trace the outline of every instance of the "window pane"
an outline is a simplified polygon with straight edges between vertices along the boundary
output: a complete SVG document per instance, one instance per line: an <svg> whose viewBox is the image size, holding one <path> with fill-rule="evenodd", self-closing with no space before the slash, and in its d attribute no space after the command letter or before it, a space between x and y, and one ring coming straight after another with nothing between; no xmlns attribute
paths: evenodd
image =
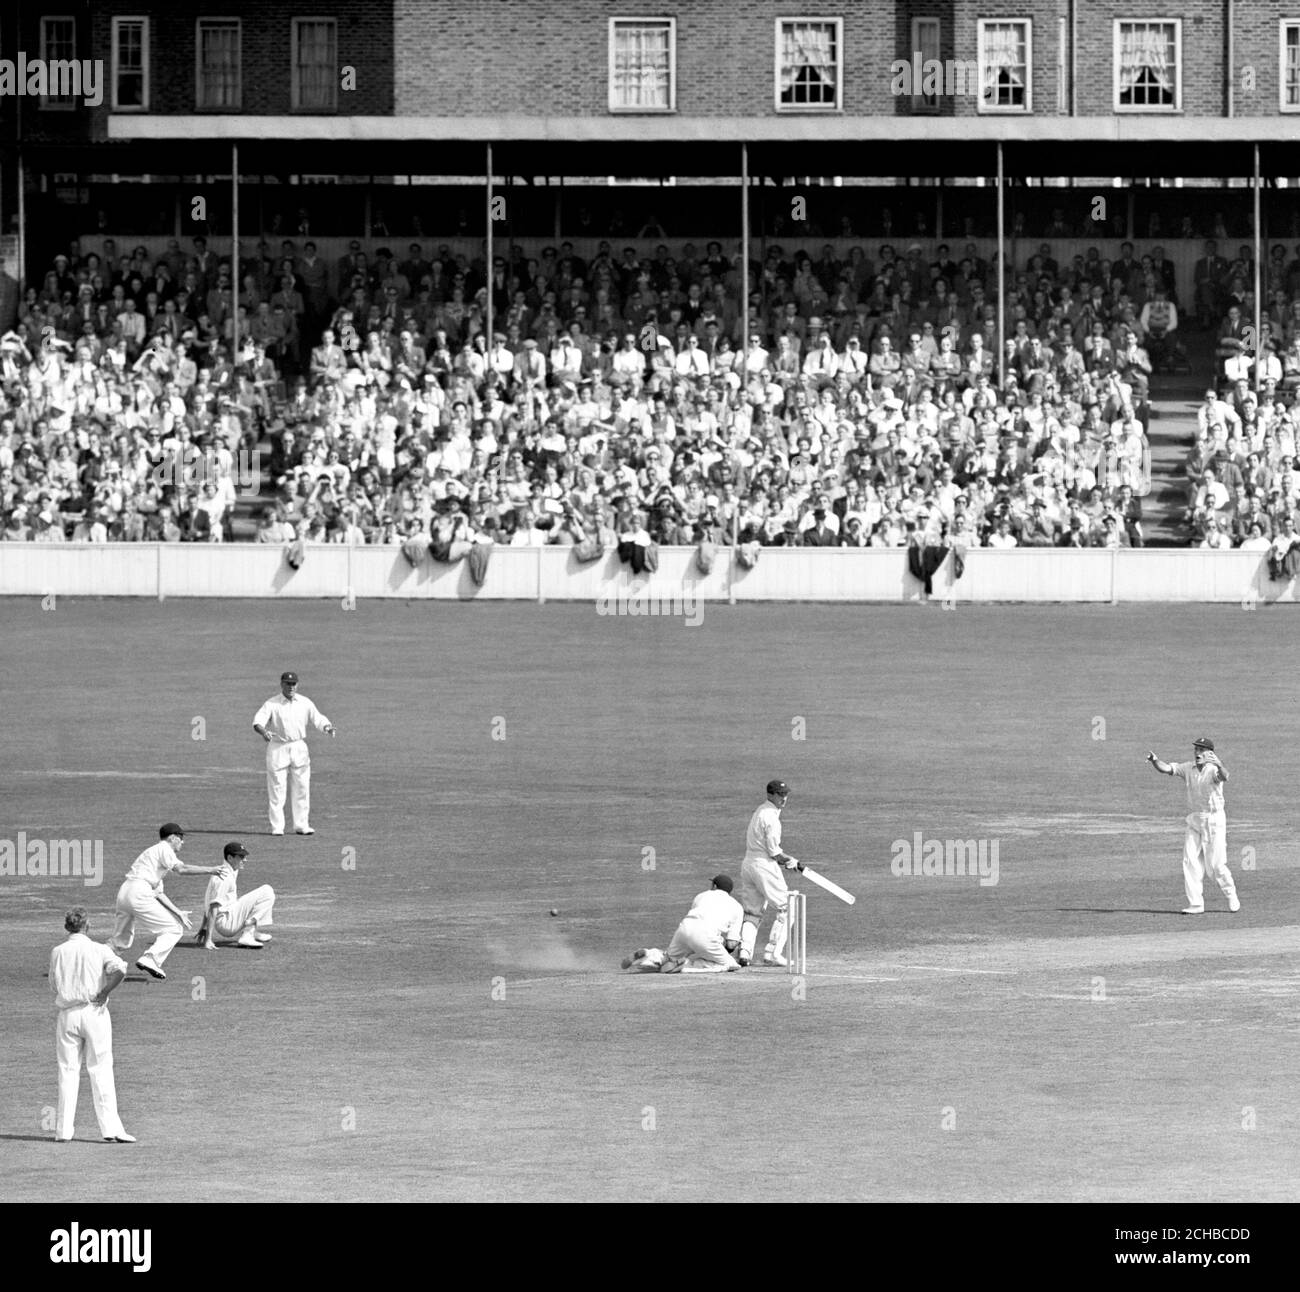
<svg viewBox="0 0 1300 1292"><path fill-rule="evenodd" d="M1025 109L1028 103L1029 65L1028 26L1024 23L989 23L983 25L983 58L981 70L984 106L988 108Z"/></svg>
<svg viewBox="0 0 1300 1292"><path fill-rule="evenodd" d="M335 24L331 21L297 23L296 73L298 89L298 107L306 109L334 109L337 83Z"/></svg>
<svg viewBox="0 0 1300 1292"><path fill-rule="evenodd" d="M920 54L923 68L927 60L938 61L940 56L939 21L932 19L924 19L917 22L916 52ZM914 106L937 110L939 103L938 92L928 94L918 93L915 97Z"/></svg>
<svg viewBox="0 0 1300 1292"><path fill-rule="evenodd" d="M145 102L144 43L144 25L142 21L132 20L119 20L116 25L117 43L117 70L116 103L120 108L143 107Z"/></svg>
<svg viewBox="0 0 1300 1292"><path fill-rule="evenodd" d="M1146 107L1175 107L1177 79L1177 41L1175 24L1162 22L1135 22L1120 24L1119 86L1119 102L1121 106Z"/></svg>
<svg viewBox="0 0 1300 1292"><path fill-rule="evenodd" d="M42 57L48 61L59 60L70 60L76 57L75 44L75 21L70 18L43 18L42 23ZM74 100L71 95L52 94L45 97L43 102L49 105L72 104Z"/></svg>
<svg viewBox="0 0 1300 1292"><path fill-rule="evenodd" d="M1300 107L1300 24L1285 27L1284 62L1284 104L1289 107Z"/></svg>
<svg viewBox="0 0 1300 1292"><path fill-rule="evenodd" d="M239 28L237 23L209 23L200 25L200 107L217 109L232 109L239 107L239 79L238 50Z"/></svg>
<svg viewBox="0 0 1300 1292"><path fill-rule="evenodd" d="M838 66L838 43L836 26L832 23L792 23L784 23L781 30L780 98L782 105L835 107L837 102Z"/></svg>
<svg viewBox="0 0 1300 1292"><path fill-rule="evenodd" d="M671 31L668 23L642 25L622 23L614 27L614 64L612 94L615 106L636 109L667 109L671 107Z"/></svg>

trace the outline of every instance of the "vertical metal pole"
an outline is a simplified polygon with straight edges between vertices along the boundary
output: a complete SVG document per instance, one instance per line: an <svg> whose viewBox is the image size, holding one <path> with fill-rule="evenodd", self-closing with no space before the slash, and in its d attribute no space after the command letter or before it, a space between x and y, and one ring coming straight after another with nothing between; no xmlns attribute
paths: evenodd
<svg viewBox="0 0 1300 1292"><path fill-rule="evenodd" d="M743 324L741 362L742 400L747 390L747 359L750 340L748 299L750 292L750 231L749 208L749 163L747 143L741 142L741 188L742 192L741 231L742 274L741 301Z"/></svg>
<svg viewBox="0 0 1300 1292"><path fill-rule="evenodd" d="M997 283L998 303L998 382L1000 391L1005 385L1005 234L1004 183L1004 166L1003 145L1001 139L997 143L997 241L998 279Z"/></svg>
<svg viewBox="0 0 1300 1292"><path fill-rule="evenodd" d="M237 398L239 387L238 367L239 341L239 300L242 283L239 250L239 178L238 143L232 143L232 248L231 254L232 266L232 315L231 358L233 383Z"/></svg>
<svg viewBox="0 0 1300 1292"><path fill-rule="evenodd" d="M558 255L558 244L562 241L562 211L564 178L562 174L559 178L559 184L554 195L554 239L557 244L556 250Z"/></svg>
<svg viewBox="0 0 1300 1292"><path fill-rule="evenodd" d="M1256 344L1255 348L1254 387L1257 397L1261 386L1260 377L1263 357L1262 348L1262 301L1261 296L1262 274L1262 224L1261 209L1260 146L1256 141L1253 151L1254 158L1253 175L1254 197L1254 282L1255 312L1254 323Z"/></svg>
<svg viewBox="0 0 1300 1292"><path fill-rule="evenodd" d="M492 266L494 254L492 208L493 164L492 146L489 141L486 145L486 162L485 166L486 182L486 260L485 271L487 282L487 293L485 323L487 353L489 357L488 370L492 370L490 358L493 341L493 281Z"/></svg>
<svg viewBox="0 0 1300 1292"><path fill-rule="evenodd" d="M943 239L944 194L943 187L943 176L938 177L936 200L935 231L936 245L941 244Z"/></svg>

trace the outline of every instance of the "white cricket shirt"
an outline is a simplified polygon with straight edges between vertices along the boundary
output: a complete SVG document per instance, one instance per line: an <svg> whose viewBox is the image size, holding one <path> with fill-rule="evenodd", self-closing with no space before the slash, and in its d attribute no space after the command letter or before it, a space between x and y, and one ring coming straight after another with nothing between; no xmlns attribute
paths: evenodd
<svg viewBox="0 0 1300 1292"><path fill-rule="evenodd" d="M1184 780L1187 788L1187 806L1190 813L1223 813L1225 809L1223 785L1217 778L1217 768L1211 763L1197 769L1195 762L1181 762L1173 764L1174 774Z"/></svg>
<svg viewBox="0 0 1300 1292"><path fill-rule="evenodd" d="M319 732L332 725L308 698L299 693L289 699L280 692L267 700L256 713L253 724L262 727L287 742L304 740L309 727L314 726Z"/></svg>
<svg viewBox="0 0 1300 1292"><path fill-rule="evenodd" d="M125 876L126 880L143 880L156 889L161 887L166 873L177 868L181 863L167 840L162 840L137 856Z"/></svg>
<svg viewBox="0 0 1300 1292"><path fill-rule="evenodd" d="M49 965L49 983L56 997L56 1008L63 1009L87 1004L103 989L106 973L115 969L125 974L127 967L106 944L94 942L85 933L74 933L52 950Z"/></svg>
<svg viewBox="0 0 1300 1292"><path fill-rule="evenodd" d="M718 889L711 889L700 893L695 898L686 918L699 920L726 940L739 938L744 912L740 903L730 894Z"/></svg>
<svg viewBox="0 0 1300 1292"><path fill-rule="evenodd" d="M209 881L205 892L204 909L208 910L215 904L221 912L225 911L237 900L237 872L224 860L219 870Z"/></svg>
<svg viewBox="0 0 1300 1292"><path fill-rule="evenodd" d="M754 811L747 830L745 861L771 861L781 850L781 831L780 810L769 799Z"/></svg>

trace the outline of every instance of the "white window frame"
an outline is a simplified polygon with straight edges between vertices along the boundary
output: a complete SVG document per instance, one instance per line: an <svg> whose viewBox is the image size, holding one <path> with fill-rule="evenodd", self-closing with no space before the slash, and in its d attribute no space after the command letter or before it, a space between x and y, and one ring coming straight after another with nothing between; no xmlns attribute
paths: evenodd
<svg viewBox="0 0 1300 1292"><path fill-rule="evenodd" d="M148 112L150 108L151 87L150 66L150 20L147 15L113 15L111 31L111 110L125 113ZM118 101L118 81L120 44L119 33L123 25L128 23L141 25L141 70L143 79L140 105L120 105Z"/></svg>
<svg viewBox="0 0 1300 1292"><path fill-rule="evenodd" d="M1065 16L1058 19L1057 59L1058 63L1057 82L1057 113L1066 116L1069 112L1069 86L1068 82L1069 66L1069 21Z"/></svg>
<svg viewBox="0 0 1300 1292"><path fill-rule="evenodd" d="M642 115L661 115L676 113L677 67L677 21L675 17L656 16L616 15L608 19L608 109L610 113ZM668 35L669 69L668 106L628 106L617 103L615 93L616 49L616 30L621 26L667 27Z"/></svg>
<svg viewBox="0 0 1300 1292"><path fill-rule="evenodd" d="M1113 111L1123 114L1145 114L1168 115L1182 112L1182 80L1184 57L1182 34L1182 19L1158 16L1115 19L1113 23L1112 77L1113 81ZM1120 94L1121 29L1126 26L1139 24L1144 26L1159 25L1173 26L1176 55L1175 100L1174 105L1120 105Z"/></svg>
<svg viewBox="0 0 1300 1292"><path fill-rule="evenodd" d="M77 35L76 16L69 14L41 14L39 40L41 60L47 68L51 60L47 44L47 24L54 22L71 24L72 32L71 46L73 59L77 58ZM46 94L39 97L39 105L42 110L53 111L74 111L78 105L72 100L58 100Z"/></svg>
<svg viewBox="0 0 1300 1292"><path fill-rule="evenodd" d="M1288 104L1286 98L1287 60L1287 33L1290 28L1300 32L1300 18L1281 18L1279 22L1279 111L1284 114L1300 113L1300 99L1294 104Z"/></svg>
<svg viewBox="0 0 1300 1292"><path fill-rule="evenodd" d="M820 115L844 113L844 70L845 64L843 34L843 19L839 17L783 15L774 19L774 107L776 112L782 114L797 114L804 113ZM798 24L832 26L835 30L836 54L836 99L834 104L784 104L781 99L781 80L782 30L784 26Z"/></svg>
<svg viewBox="0 0 1300 1292"><path fill-rule="evenodd" d="M306 113L338 113L339 28L340 24L336 15L304 15L291 19L290 54L291 111ZM336 60L332 85L332 103L329 107L302 106L298 64L299 32L303 24L330 24L333 28Z"/></svg>
<svg viewBox="0 0 1300 1292"><path fill-rule="evenodd" d="M1030 17L1007 16L977 20L977 53L976 62L979 80L976 102L977 113L983 115L1007 115L1020 116L1033 114L1033 78L1034 72L1033 49L1033 21ZM1023 105L1003 105L987 106L984 96L985 37L986 29L989 25L1004 26L1012 24L1021 25L1025 30L1025 101Z"/></svg>
<svg viewBox="0 0 1300 1292"><path fill-rule="evenodd" d="M195 111L214 113L242 111L242 19L234 16L204 15L195 19ZM202 102L203 82L203 50L201 34L205 24L233 24L235 28L235 62L236 84L235 105L228 107L212 106Z"/></svg>
<svg viewBox="0 0 1300 1292"><path fill-rule="evenodd" d="M913 52L921 55L923 68L925 52L922 45L921 30L923 26L934 26L934 56L938 61L942 62L942 20L937 16L922 16L911 19L911 48L908 53L908 61L910 65ZM919 87L914 86L911 101L911 113L918 115L934 115L940 112L940 95L928 96L921 92Z"/></svg>

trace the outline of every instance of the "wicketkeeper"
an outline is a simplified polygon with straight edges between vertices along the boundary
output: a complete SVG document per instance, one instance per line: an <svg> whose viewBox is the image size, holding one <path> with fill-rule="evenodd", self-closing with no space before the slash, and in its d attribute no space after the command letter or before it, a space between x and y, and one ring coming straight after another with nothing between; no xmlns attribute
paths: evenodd
<svg viewBox="0 0 1300 1292"><path fill-rule="evenodd" d="M694 973L734 971L742 967L733 955L738 948L743 909L731 894L734 886L730 876L721 873L712 880L710 888L697 895L689 911L676 930L666 952L653 948L638 949L622 961L622 969L645 973Z"/></svg>
<svg viewBox="0 0 1300 1292"><path fill-rule="evenodd" d="M1219 885L1232 912L1239 911L1241 906L1226 860L1226 820L1223 788L1229 776L1214 750L1213 741L1203 736L1193 742L1194 758L1192 762L1166 763L1150 751L1146 760L1160 773L1178 777L1185 781L1188 811L1183 866L1187 904L1183 914L1204 914L1203 879L1207 870Z"/></svg>

